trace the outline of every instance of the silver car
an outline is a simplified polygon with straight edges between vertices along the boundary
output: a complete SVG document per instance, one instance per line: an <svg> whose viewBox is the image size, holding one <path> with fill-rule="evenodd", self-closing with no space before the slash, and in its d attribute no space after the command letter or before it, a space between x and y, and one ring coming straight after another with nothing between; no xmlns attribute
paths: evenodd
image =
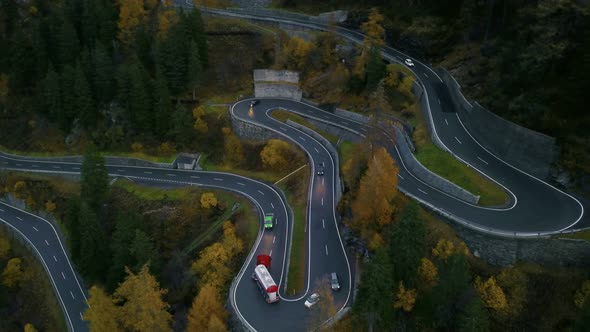
<svg viewBox="0 0 590 332"><path fill-rule="evenodd" d="M307 298L304 304L307 308L310 308L318 302L319 302L320 299L320 295L317 293L313 293Z"/></svg>
<svg viewBox="0 0 590 332"><path fill-rule="evenodd" d="M412 60L408 58L409 59L405 59L404 62L407 66L412 67L414 67L414 64Z"/></svg>

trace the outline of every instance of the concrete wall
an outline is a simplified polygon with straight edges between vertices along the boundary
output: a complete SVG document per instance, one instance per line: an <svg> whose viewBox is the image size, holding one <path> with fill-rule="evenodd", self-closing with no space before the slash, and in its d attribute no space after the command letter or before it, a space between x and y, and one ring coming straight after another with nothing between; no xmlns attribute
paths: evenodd
<svg viewBox="0 0 590 332"><path fill-rule="evenodd" d="M456 230L459 236L467 245L472 253L476 256L491 264L503 266L515 264L520 261L531 262L547 266L574 267L590 267L590 242L582 240L568 239L536 238L531 239L498 237L489 234L485 234L465 227L455 222L448 223Z"/></svg>
<svg viewBox="0 0 590 332"><path fill-rule="evenodd" d="M478 197L432 172L423 166L414 156L411 151L411 150L404 137L406 135L404 131L397 127L393 127L395 134L398 150L407 169L418 178L431 186L460 199L476 205L479 200L479 195Z"/></svg>
<svg viewBox="0 0 590 332"><path fill-rule="evenodd" d="M370 118L361 114L356 113L337 108L334 112L335 114L358 122L365 123L365 124L369 122Z"/></svg>
<svg viewBox="0 0 590 332"><path fill-rule="evenodd" d="M285 70L256 69L253 72L253 76L254 82L286 82L288 83L299 84L300 74L297 72Z"/></svg>
<svg viewBox="0 0 590 332"><path fill-rule="evenodd" d="M289 84L283 84L261 83L255 83L255 97L259 98L264 97L275 97L288 98L296 100L301 100L302 96L302 92L298 86Z"/></svg>
<svg viewBox="0 0 590 332"><path fill-rule="evenodd" d="M484 147L500 158L514 166L523 170L539 178L544 179L548 176L550 165L558 155L559 151L554 138L548 136L517 125L502 118L487 110L477 103L469 103L462 94L460 86L446 70L440 70L441 76L447 87L452 100L455 105L461 119L468 130Z"/></svg>

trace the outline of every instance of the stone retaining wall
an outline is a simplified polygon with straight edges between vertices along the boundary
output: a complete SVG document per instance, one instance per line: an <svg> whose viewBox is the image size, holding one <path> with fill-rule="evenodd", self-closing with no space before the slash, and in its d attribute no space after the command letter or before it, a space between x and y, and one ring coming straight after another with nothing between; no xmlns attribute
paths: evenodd
<svg viewBox="0 0 590 332"><path fill-rule="evenodd" d="M442 68L439 72L448 90L450 98L453 102L462 121L471 134L487 149L506 162L531 174L541 179L547 178L551 164L558 155L559 151L554 138L531 130L506 120L487 110L477 103L469 103L461 92L461 87L451 75Z"/></svg>
<svg viewBox="0 0 590 332"><path fill-rule="evenodd" d="M302 96L302 92L297 85L287 84L259 83L255 83L255 97L259 98L266 97L270 97L289 98L295 100L301 100Z"/></svg>
<svg viewBox="0 0 590 332"><path fill-rule="evenodd" d="M300 75L298 72L285 70L256 69L255 69L253 72L253 76L254 82L285 82L289 83L298 84L299 82Z"/></svg>
<svg viewBox="0 0 590 332"><path fill-rule="evenodd" d="M173 168L173 163L160 163L148 161L136 158L128 157L122 157L104 156L105 165L114 165L133 166L148 167L169 168ZM34 157L14 155L3 152L0 152L0 155L3 155L13 159L44 161L60 162L81 163L83 162L83 156L74 156L52 157Z"/></svg>

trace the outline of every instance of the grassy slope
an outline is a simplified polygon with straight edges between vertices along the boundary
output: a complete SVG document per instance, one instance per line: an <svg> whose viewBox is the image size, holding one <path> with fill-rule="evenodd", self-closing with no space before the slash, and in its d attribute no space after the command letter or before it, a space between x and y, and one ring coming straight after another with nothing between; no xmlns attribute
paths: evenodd
<svg viewBox="0 0 590 332"><path fill-rule="evenodd" d="M489 206L496 206L504 204L508 199L506 192L499 186L466 165L459 161L449 154L441 150L433 144L428 135L424 118L421 116L417 116L417 125L414 134L414 140L416 147L416 158L427 168L433 172L465 189L473 194L481 196L480 201L480 205Z"/></svg>

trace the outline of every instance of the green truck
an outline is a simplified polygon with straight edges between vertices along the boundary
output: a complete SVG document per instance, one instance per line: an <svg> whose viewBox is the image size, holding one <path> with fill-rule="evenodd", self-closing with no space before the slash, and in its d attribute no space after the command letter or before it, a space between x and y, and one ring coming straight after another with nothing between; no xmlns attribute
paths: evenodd
<svg viewBox="0 0 590 332"><path fill-rule="evenodd" d="M274 225L274 214L272 213L266 213L264 217L264 228L267 229L272 229Z"/></svg>

